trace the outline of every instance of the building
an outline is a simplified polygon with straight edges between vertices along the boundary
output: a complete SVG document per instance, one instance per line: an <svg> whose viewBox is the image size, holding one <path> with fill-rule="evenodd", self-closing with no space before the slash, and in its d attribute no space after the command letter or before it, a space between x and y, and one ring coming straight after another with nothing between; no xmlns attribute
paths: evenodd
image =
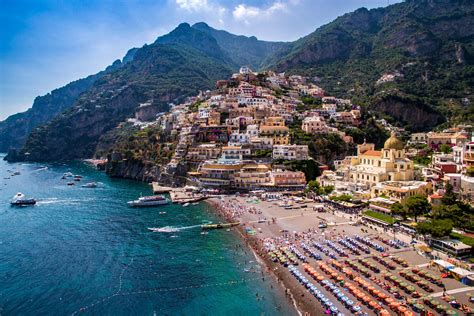
<svg viewBox="0 0 474 316"><path fill-rule="evenodd" d="M387 181L378 183L374 186L371 187L371 196L375 197L383 195L388 197L392 200L400 202L404 201L411 196L417 195L421 195L426 196L432 191L432 186L431 182L417 181Z"/></svg>
<svg viewBox="0 0 474 316"><path fill-rule="evenodd" d="M309 159L308 150L308 146L306 145L274 145L273 148L272 158L274 159L295 160L307 160Z"/></svg>
<svg viewBox="0 0 474 316"><path fill-rule="evenodd" d="M427 142L427 134L425 133L412 133L410 137L410 143L414 144L425 143Z"/></svg>
<svg viewBox="0 0 474 316"><path fill-rule="evenodd" d="M445 238L447 239L430 239L428 243L431 247L440 251L448 254L457 258L462 258L469 257L472 252L472 247L467 245L463 243L458 240Z"/></svg>
<svg viewBox="0 0 474 316"><path fill-rule="evenodd" d="M467 167L471 167L474 166L474 142L470 142L466 144L465 144L463 152L463 159L462 163L466 165Z"/></svg>
<svg viewBox="0 0 474 316"><path fill-rule="evenodd" d="M351 159L351 164L349 168L349 180L352 182L358 182L365 183L372 186L385 181L410 181L414 179L414 165L412 161L405 157L405 152L403 143L392 133L391 137L386 141L382 150L374 150L374 144L364 143L358 146L358 155Z"/></svg>
<svg viewBox="0 0 474 316"><path fill-rule="evenodd" d="M458 146L463 144L467 141L467 137L465 133L444 133L446 132L440 133L431 132L427 134L427 144L428 144L430 148L437 150L440 146L444 144L448 145L452 147L454 146Z"/></svg>
<svg viewBox="0 0 474 316"><path fill-rule="evenodd" d="M306 185L306 179L304 173L300 171L277 170L271 172L271 179L272 185L276 188L280 189L293 190L303 190Z"/></svg>
<svg viewBox="0 0 474 316"><path fill-rule="evenodd" d="M217 159L221 153L221 148L215 144L201 144L197 146L189 148L185 159L191 162L196 162L208 160Z"/></svg>
<svg viewBox="0 0 474 316"><path fill-rule="evenodd" d="M242 146L223 146L222 149L221 160L223 161L236 160L242 160L246 156L250 156L251 152L250 148L245 148Z"/></svg>
<svg viewBox="0 0 474 316"><path fill-rule="evenodd" d="M314 134L327 133L329 132L329 128L326 123L323 117L315 116L311 117L309 117L305 118L302 122L302 126L301 127L303 131L310 134Z"/></svg>
<svg viewBox="0 0 474 316"><path fill-rule="evenodd" d="M262 164L245 164L240 170L235 173L234 178L234 186L240 189L253 190L262 188L262 186L268 186L271 182L271 170L270 165Z"/></svg>
<svg viewBox="0 0 474 316"><path fill-rule="evenodd" d="M261 125L260 128L259 135L262 137L269 137L273 139L273 144L276 145L288 145L290 140L289 135L289 128L285 126L269 126Z"/></svg>
<svg viewBox="0 0 474 316"><path fill-rule="evenodd" d="M285 121L282 117L276 116L272 116L274 117L270 117L264 118L263 123L264 121L263 125L268 126L285 126Z"/></svg>
<svg viewBox="0 0 474 316"><path fill-rule="evenodd" d="M199 180L202 185L208 187L228 188L234 186L234 174L239 171L243 164L241 163L225 163L209 162L205 162L199 169L199 173L200 175Z"/></svg>
<svg viewBox="0 0 474 316"><path fill-rule="evenodd" d="M251 143L250 142L250 135L246 133L232 133L229 138L229 145L232 146L237 146L247 144Z"/></svg>
<svg viewBox="0 0 474 316"><path fill-rule="evenodd" d="M460 192L460 198L467 201L471 203L474 201L474 177L471 177L467 175L462 175L460 179L460 189L459 194Z"/></svg>

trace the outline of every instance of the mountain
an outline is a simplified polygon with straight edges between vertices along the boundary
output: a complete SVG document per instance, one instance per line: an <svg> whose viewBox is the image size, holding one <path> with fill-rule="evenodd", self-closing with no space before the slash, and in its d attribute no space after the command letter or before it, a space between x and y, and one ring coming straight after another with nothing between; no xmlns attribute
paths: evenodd
<svg viewBox="0 0 474 316"><path fill-rule="evenodd" d="M363 8L344 15L293 43L269 57L264 63L266 68L317 76L321 86L331 94L354 98L374 111L387 114L406 127L412 130L429 130L447 120L451 123L468 122L474 121L474 107L468 102L473 99L474 75L474 2L466 0L409 0L383 8L368 10Z"/></svg>
<svg viewBox="0 0 474 316"><path fill-rule="evenodd" d="M255 36L250 37L235 35L223 30L217 30L202 22L200 22L193 25L192 28L199 30L208 34L215 38L218 44L229 57L233 63L240 66L245 65L249 66L253 69L260 69L263 61L269 56L279 50L289 46L289 43L281 42L271 42L258 40Z"/></svg>
<svg viewBox="0 0 474 316"><path fill-rule="evenodd" d="M133 59L135 49L130 49L122 61L118 60L104 70L88 77L74 81L43 96L36 97L31 108L24 112L15 114L0 122L0 152L6 152L11 148L21 148L30 132L38 126L47 122L66 109L72 106L81 94L91 88L94 82L106 74L112 72Z"/></svg>
<svg viewBox="0 0 474 316"><path fill-rule="evenodd" d="M10 153L8 159L25 159L25 153L27 158L35 161L60 160L89 157L93 155L100 136L114 128L121 122L134 115L141 104L146 103L153 108L155 113L166 111L170 102L179 102L187 96L195 95L198 91L212 88L216 80L229 77L232 72L231 63L220 50L215 40L207 34L192 28L187 24L182 24L169 34L159 38L152 44L135 50L133 59L118 69L107 74L96 80L89 90L80 95L72 107L61 113L48 123L33 130L29 136L19 156Z"/></svg>

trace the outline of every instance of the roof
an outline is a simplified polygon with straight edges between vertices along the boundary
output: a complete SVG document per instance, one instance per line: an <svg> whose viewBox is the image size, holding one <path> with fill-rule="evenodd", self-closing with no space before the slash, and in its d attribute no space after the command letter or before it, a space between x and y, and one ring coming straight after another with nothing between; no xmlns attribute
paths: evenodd
<svg viewBox="0 0 474 316"><path fill-rule="evenodd" d="M373 150L369 150L361 154L361 156L374 156L381 157L382 155L382 151Z"/></svg>
<svg viewBox="0 0 474 316"><path fill-rule="evenodd" d="M285 126L271 126L261 125L260 127L260 131L269 130L267 131L276 130L280 130L289 131L289 128Z"/></svg>
<svg viewBox="0 0 474 316"><path fill-rule="evenodd" d="M392 133L390 137L385 141L384 145L384 149L395 149L400 150L404 148L404 144L398 139L394 133Z"/></svg>

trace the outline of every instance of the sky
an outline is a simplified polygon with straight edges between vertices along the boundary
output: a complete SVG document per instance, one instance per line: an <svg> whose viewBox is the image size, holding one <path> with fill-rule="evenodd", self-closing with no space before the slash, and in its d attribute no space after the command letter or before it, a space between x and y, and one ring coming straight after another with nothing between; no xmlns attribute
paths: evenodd
<svg viewBox="0 0 474 316"><path fill-rule="evenodd" d="M270 41L292 41L308 34L339 16L361 7L372 8L384 6L401 0L139 0L0 0L0 121L12 114L24 111L32 106L35 96L43 95L70 82L100 71L117 59L121 59L130 48L139 47L152 42L159 36L169 32L182 22L194 23L204 21L214 28L223 29L235 34L251 36Z"/></svg>

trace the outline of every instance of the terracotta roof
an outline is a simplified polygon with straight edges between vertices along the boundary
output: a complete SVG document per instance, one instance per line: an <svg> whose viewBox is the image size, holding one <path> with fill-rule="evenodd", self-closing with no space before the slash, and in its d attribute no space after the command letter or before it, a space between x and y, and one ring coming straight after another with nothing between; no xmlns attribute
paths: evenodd
<svg viewBox="0 0 474 316"><path fill-rule="evenodd" d="M369 150L361 154L361 156L372 156L381 157L382 153L381 151L373 150Z"/></svg>

